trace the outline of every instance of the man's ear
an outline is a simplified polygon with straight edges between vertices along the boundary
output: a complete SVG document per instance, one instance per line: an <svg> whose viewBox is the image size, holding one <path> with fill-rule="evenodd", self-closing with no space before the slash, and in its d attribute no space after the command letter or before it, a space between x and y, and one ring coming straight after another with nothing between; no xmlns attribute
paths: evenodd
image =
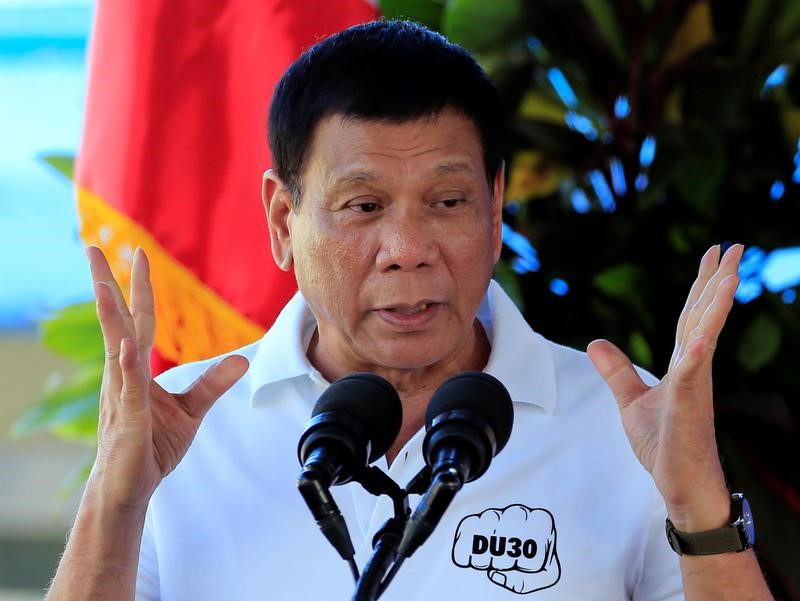
<svg viewBox="0 0 800 601"><path fill-rule="evenodd" d="M505 179L505 164L503 161L498 170L493 184L492 211L492 224L494 239L493 256L493 260L495 264L499 261L502 248L502 213L504 201Z"/></svg>
<svg viewBox="0 0 800 601"><path fill-rule="evenodd" d="M292 267L293 259L291 243L291 235L290 218L293 208L291 194L277 174L273 169L269 169L263 174L262 187L262 201L264 205L270 235L271 249L274 259L279 268L288 272Z"/></svg>

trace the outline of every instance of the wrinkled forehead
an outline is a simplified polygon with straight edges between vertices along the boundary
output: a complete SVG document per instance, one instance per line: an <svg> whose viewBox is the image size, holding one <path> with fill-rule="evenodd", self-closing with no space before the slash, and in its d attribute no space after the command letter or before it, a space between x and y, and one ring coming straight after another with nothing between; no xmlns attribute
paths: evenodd
<svg viewBox="0 0 800 601"><path fill-rule="evenodd" d="M417 178L445 176L486 179L483 149L477 127L471 119L456 111L445 110L438 114L400 122L380 119L370 119L333 114L321 119L315 130L305 161L303 181L313 178L325 186L374 181L391 177Z"/></svg>

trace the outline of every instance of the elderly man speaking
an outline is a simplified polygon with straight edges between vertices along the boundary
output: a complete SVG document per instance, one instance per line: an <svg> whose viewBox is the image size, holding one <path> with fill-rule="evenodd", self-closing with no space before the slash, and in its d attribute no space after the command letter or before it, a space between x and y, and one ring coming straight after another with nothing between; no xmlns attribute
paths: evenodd
<svg viewBox="0 0 800 601"><path fill-rule="evenodd" d="M538 599L557 600L771 599L753 554L749 512L742 496L727 491L714 436L711 365L715 344L731 307L742 246L708 249L678 321L675 348L668 372L660 381L636 370L626 356L608 341L593 341L586 354L554 344L533 332L491 275L500 254L504 179L501 115L496 89L467 52L419 25L397 21L356 26L310 47L281 78L271 104L269 130L274 167L263 176L263 197L274 260L283 270L295 269L299 290L263 339L221 359L181 366L152 381L148 363L155 325L147 257L135 252L129 309L99 248L88 248L107 357L101 397L97 458L62 560L48 596L49 600L347 599L354 589L345 565L323 539L294 487L299 469L295 449L313 405L333 381L354 372L372 372L386 379L399 393L403 416L399 434L377 464L402 485L423 468L424 414L433 394L449 378L464 371L483 371L499 379L509 390L516 416L510 439L484 476L466 485L448 508L429 540L407 561L386 590L384 599ZM392 513L392 504L351 483L331 490L354 538L355 563L363 567L372 552L372 537Z"/></svg>

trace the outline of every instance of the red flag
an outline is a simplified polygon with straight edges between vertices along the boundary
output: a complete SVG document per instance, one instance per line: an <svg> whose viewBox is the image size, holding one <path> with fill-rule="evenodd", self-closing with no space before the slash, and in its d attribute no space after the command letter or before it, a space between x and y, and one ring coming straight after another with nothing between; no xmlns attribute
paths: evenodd
<svg viewBox="0 0 800 601"><path fill-rule="evenodd" d="M349 26L376 18L376 10L365 0L139 0L135 2L99 0L92 42L85 126L76 172L82 238L103 248L125 289L134 247L144 247L151 261L157 315L156 354L174 364L213 356L257 339L270 324L296 288L293 276L280 271L272 260L265 217L260 200L261 174L271 164L266 143L266 114L274 85L292 60L317 40Z"/></svg>

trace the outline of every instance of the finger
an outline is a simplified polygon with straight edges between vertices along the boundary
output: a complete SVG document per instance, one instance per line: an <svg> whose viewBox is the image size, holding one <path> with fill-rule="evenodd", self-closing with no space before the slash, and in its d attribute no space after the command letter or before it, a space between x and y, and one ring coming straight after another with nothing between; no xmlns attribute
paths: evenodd
<svg viewBox="0 0 800 601"><path fill-rule="evenodd" d="M89 261L91 275L94 283L106 283L111 290L117 309L122 317L129 325L129 330L133 332L133 322L122 292L115 278L108 262L102 250L98 247L90 245L86 249L87 257Z"/></svg>
<svg viewBox="0 0 800 601"><path fill-rule="evenodd" d="M496 570L489 569L487 575L491 581L500 586L507 589L507 578L506 573Z"/></svg>
<svg viewBox="0 0 800 601"><path fill-rule="evenodd" d="M675 386L688 392L690 394L679 395L675 398L681 399L694 400L698 377L703 373L701 369L706 363L706 357L714 351L708 345L708 339L704 336L698 336L687 343L685 351L676 365L670 371L670 385Z"/></svg>
<svg viewBox="0 0 800 601"><path fill-rule="evenodd" d="M249 367L248 359L238 355L231 355L207 370L192 385L187 391L179 396L186 411L191 415L197 418L202 418L216 400L230 388L238 379L242 377Z"/></svg>
<svg viewBox="0 0 800 601"><path fill-rule="evenodd" d="M119 365L122 373L122 384L120 396L120 404L128 414L138 412L147 407L148 401L147 390L149 379L145 374L143 367L140 361L139 350L135 341L130 338L123 338L120 345Z"/></svg>
<svg viewBox="0 0 800 601"><path fill-rule="evenodd" d="M679 345L683 346L689 342L686 335L692 332L715 297L721 281L730 275L738 273L738 267L744 248L742 244L735 244L728 249L720 262L719 266L714 274L709 280L704 288L702 293L692 308L685 325L684 337Z"/></svg>
<svg viewBox="0 0 800 601"><path fill-rule="evenodd" d="M708 383L710 376L710 366L717 345L717 341L732 306L735 292L739 279L737 275L729 275L721 282L716 295L704 314L700 322L687 337L686 349L674 367L670 369L672 383L682 389L693 392L696 388L699 378ZM692 394L686 397L691 398Z"/></svg>
<svg viewBox="0 0 800 601"><path fill-rule="evenodd" d="M718 288L713 300L704 313L698 324L690 335L691 340L701 336L707 339L706 345L712 353L732 307L736 289L740 280L737 275L730 275L723 279Z"/></svg>
<svg viewBox="0 0 800 601"><path fill-rule="evenodd" d="M720 261L720 257L721 249L720 245L715 245L708 249L701 259L698 271L698 275L693 283L684 306L681 312L676 329L675 342L669 365L672 367L680 357L683 350L682 342L686 334L686 325L693 308L699 299L702 292L706 285L717 269Z"/></svg>
<svg viewBox="0 0 800 601"><path fill-rule="evenodd" d="M106 359L105 368L106 384L109 388L108 392L115 396L119 390L122 378L119 362L120 346L123 338L130 337L131 333L124 320L120 315L110 287L104 282L97 282L94 287L97 313L103 338Z"/></svg>
<svg viewBox="0 0 800 601"><path fill-rule="evenodd" d="M140 358L149 374L149 357L153 344L155 329L155 312L153 291L151 287L149 262L145 253L141 248L137 248L134 254L132 267L131 282L131 311L138 346L141 352Z"/></svg>
<svg viewBox="0 0 800 601"><path fill-rule="evenodd" d="M685 304L681 312L676 330L676 346L683 337L687 318L692 308L699 298L705 286L716 270L720 260L720 254L721 250L719 245L715 245L708 249L701 259L698 270L698 275L692 285Z"/></svg>
<svg viewBox="0 0 800 601"><path fill-rule="evenodd" d="M587 351L589 356L598 372L604 379L614 395L621 410L623 409L649 389L636 371L628 357L617 347L606 340L595 340L589 344Z"/></svg>

